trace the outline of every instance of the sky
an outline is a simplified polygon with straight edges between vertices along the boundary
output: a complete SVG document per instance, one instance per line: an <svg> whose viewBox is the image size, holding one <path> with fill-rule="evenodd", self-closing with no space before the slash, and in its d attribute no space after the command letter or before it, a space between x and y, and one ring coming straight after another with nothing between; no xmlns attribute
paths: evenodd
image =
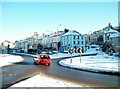
<svg viewBox="0 0 120 89"><path fill-rule="evenodd" d="M96 31L102 29L107 26L108 26L108 23L110 23L114 26L117 26L118 24L118 2L1 2L0 5L3 8L0 8L0 12L3 14L0 16L1 21L0 22L2 26L0 26L2 30L0 30L0 43L4 41L4 40L8 40L13 42L16 40L20 40L26 38L24 37L29 37L35 34L34 33L34 32L38 32L40 34L48 32L54 32L58 30L64 30L64 28L70 29L71 30L75 30L83 34L84 34L88 33L92 31Z"/></svg>

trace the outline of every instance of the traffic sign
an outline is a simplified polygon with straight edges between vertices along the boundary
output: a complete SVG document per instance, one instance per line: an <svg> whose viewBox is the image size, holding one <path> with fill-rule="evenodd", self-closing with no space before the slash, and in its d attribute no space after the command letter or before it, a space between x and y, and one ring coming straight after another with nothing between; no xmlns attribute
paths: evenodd
<svg viewBox="0 0 120 89"><path fill-rule="evenodd" d="M78 48L77 51L78 53L82 53L82 48Z"/></svg>
<svg viewBox="0 0 120 89"><path fill-rule="evenodd" d="M81 62L81 58L82 48L69 48L68 51L71 55L71 64L72 62L72 55L73 51L75 53L80 53L80 64Z"/></svg>

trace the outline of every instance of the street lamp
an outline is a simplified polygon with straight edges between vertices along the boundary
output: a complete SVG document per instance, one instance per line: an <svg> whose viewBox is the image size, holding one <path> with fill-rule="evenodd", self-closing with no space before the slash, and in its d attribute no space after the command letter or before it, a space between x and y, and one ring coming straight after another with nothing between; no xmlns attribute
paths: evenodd
<svg viewBox="0 0 120 89"><path fill-rule="evenodd" d="M39 36L38 32L34 32L35 40L35 45L36 43L35 47L36 46L35 48L37 49L37 55L38 53L38 34Z"/></svg>
<svg viewBox="0 0 120 89"><path fill-rule="evenodd" d="M58 31L58 27L63 25L60 24L58 25L57 26L57 33Z"/></svg>
<svg viewBox="0 0 120 89"><path fill-rule="evenodd" d="M59 35L58 31L58 27L63 25L60 24L58 25L57 26L57 34L58 34L57 37L57 51L59 51L58 45L59 43L59 36L58 35Z"/></svg>

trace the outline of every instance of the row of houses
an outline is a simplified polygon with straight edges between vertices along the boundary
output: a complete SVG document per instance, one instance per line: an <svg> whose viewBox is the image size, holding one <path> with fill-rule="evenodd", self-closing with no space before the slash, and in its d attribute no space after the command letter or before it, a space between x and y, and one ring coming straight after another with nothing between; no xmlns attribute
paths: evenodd
<svg viewBox="0 0 120 89"><path fill-rule="evenodd" d="M15 49L19 50L21 49L25 51L26 53L28 50L29 49L38 49L38 45L41 45L43 49L46 48L51 48L51 49L63 52L68 51L69 48L83 48L85 52L85 36L74 30L70 30L66 29L64 31L60 31L48 34L43 34L42 36L40 35L36 32L35 31L34 35L23 40L17 41L15 43Z"/></svg>
<svg viewBox="0 0 120 89"><path fill-rule="evenodd" d="M98 44L102 44L106 42L112 44L117 52L118 48L119 44L120 46L120 32L118 27L111 27L110 23L108 26L100 30L92 32L92 33L86 35L86 43L89 44L94 43Z"/></svg>
<svg viewBox="0 0 120 89"><path fill-rule="evenodd" d="M118 49L117 46L120 45L120 32L116 30L113 28L111 28L110 23L108 26L100 30L92 32L93 33L88 34L84 34L84 35L74 30L63 29L65 30L63 31L59 31L47 34L38 35L40 34L38 32L34 32L33 36L29 37L26 37L25 39L17 41L14 42L16 43L12 43L8 41L7 40L3 42L1 47L2 47L3 51L5 48L6 50L7 44L10 44L10 47L15 49L18 50L24 50L24 52L28 52L28 49L38 49L38 45L40 45L43 49L46 48L47 48L63 52L68 51L69 48L82 48L84 52L85 51L88 49L90 44L94 43L99 44L103 44L104 42L108 42L112 44L116 49L116 50Z"/></svg>

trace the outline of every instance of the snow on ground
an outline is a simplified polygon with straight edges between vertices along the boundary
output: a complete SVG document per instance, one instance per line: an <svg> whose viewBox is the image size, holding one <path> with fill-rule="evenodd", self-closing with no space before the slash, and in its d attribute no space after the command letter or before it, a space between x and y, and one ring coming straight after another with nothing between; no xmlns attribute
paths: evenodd
<svg viewBox="0 0 120 89"><path fill-rule="evenodd" d="M10 88L15 87L83 87L83 85L79 85L75 83L69 82L62 80L51 77L43 74L39 74L26 80L16 84L10 87Z"/></svg>
<svg viewBox="0 0 120 89"><path fill-rule="evenodd" d="M82 56L83 55L90 55L99 53L98 47L96 48L91 48L86 51L87 52L81 53ZM67 57L71 57L71 54L69 53L60 53L51 55L49 56L53 59L56 58ZM80 54L80 53L72 53L72 56L79 56Z"/></svg>
<svg viewBox="0 0 120 89"><path fill-rule="evenodd" d="M63 60L59 61L59 62L61 65L73 68L81 69L90 71L101 72L120 72L118 71L119 67L118 66L120 63L118 59L118 57L112 56L108 56L108 55L93 48L91 48L84 53L82 53L83 55L86 54L93 54L98 53L98 55L94 56L82 56L81 59L81 64L80 61L80 57L78 57L72 58L72 64L71 62L70 64L71 59L71 58L70 58ZM83 85L79 85L68 82L54 78L52 78L42 74L39 74L26 80L16 84L10 87L10 88L15 87L83 87ZM56 54L50 55L50 56L52 59L57 58L65 57L69 57L72 55L68 53L69 54L63 53L58 53ZM13 59L16 60L15 59L15 55L14 58L10 56L13 56L11 55L4 55L0 56L0 58L1 60L6 61L4 60L9 61L5 63L10 63L12 58ZM77 56L81 54L78 53L73 53L72 56ZM27 55L34 56L32 57L37 57L37 55L25 54ZM6 56L5 58L2 56ZM2 61L0 63L1 64ZM13 60L12 61L13 63Z"/></svg>
<svg viewBox="0 0 120 89"><path fill-rule="evenodd" d="M67 57L71 57L71 54L67 53L60 53L56 54L50 55L50 58L54 59L55 58ZM73 53L72 56L76 56L80 55L80 53Z"/></svg>
<svg viewBox="0 0 120 89"><path fill-rule="evenodd" d="M80 57L78 57L72 58L72 64L71 62L71 58L63 60L60 61L59 64L65 66L72 68L80 69L85 70L97 72L112 72L113 73L120 72L120 71L117 70L120 68L118 65L120 64L120 60L119 62L118 57L112 56L108 56L107 54L100 52L102 53L97 54L99 55L93 56L87 56L81 57L81 64L80 61Z"/></svg>
<svg viewBox="0 0 120 89"><path fill-rule="evenodd" d="M13 63L20 62L24 61L24 60L21 56L17 56L8 54L0 54L0 67L13 64Z"/></svg>

